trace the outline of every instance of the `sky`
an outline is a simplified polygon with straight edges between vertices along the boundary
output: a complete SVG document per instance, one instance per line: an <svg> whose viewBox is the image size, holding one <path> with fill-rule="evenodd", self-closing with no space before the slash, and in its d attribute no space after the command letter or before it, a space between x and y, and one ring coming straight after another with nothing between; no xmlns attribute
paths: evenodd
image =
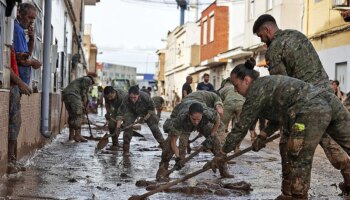
<svg viewBox="0 0 350 200"><path fill-rule="evenodd" d="M96 44L99 52L97 58L98 62L105 62L124 65L128 66L137 67L137 73L154 73L156 63L158 59L156 52L158 49L162 49L166 47L166 40L168 31L173 31L180 23L180 11L177 7L174 0L173 4L171 0L153 0L159 3L146 3L147 0L102 0L94 6L85 6L85 24L92 24L92 42ZM189 12L187 12L185 22L189 17Z"/></svg>

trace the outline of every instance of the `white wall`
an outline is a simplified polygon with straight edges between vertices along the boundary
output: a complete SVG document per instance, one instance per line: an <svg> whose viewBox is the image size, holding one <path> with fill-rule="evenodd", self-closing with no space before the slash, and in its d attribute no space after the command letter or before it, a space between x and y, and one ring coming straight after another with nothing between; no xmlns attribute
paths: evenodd
<svg viewBox="0 0 350 200"><path fill-rule="evenodd" d="M65 20L64 22L65 16L65 12L67 12L64 2L65 1L59 0L52 0L52 17L51 22L53 27L53 41L58 40L58 45L57 43L58 48L58 52L60 52L64 51L64 26ZM67 27L66 25L67 37L68 40L67 45L67 54L71 54L72 52L72 38L73 32L72 27L73 25L68 14L67 19Z"/></svg>
<svg viewBox="0 0 350 200"><path fill-rule="evenodd" d="M329 79L333 80L337 78L335 73L336 69L336 63L337 63L347 62L347 73L345 77L347 80L347 84L345 88L341 87L341 90L347 93L348 92L350 91L350 85L349 87L350 81L349 79L350 75L350 54L349 56L350 49L350 45L345 45L347 46L342 46L325 50L319 51L318 53L322 63L329 77Z"/></svg>

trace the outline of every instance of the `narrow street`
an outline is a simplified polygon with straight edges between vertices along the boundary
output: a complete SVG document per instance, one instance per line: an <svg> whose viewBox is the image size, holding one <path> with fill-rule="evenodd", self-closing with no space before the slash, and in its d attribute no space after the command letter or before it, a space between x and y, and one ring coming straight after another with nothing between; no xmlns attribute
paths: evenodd
<svg viewBox="0 0 350 200"><path fill-rule="evenodd" d="M97 141L91 140L86 143L73 143L67 142L68 130L66 129L49 145L39 151L30 159L26 161L27 171L12 177L3 176L0 186L0 199L123 199L127 199L132 195L140 195L147 192L145 188L135 186L136 181L144 179L150 181L154 180L161 152L157 146L147 126L142 125L141 133L144 137L134 137L132 141L131 156L123 156L121 152L112 153L104 151L95 153ZM227 196L219 196L215 194L196 195L177 193L160 193L153 195L149 199L268 199L272 199L280 194L281 168L277 141L273 141L267 148L257 153L250 152L236 159L236 164L230 164L230 172L235 175L235 179L219 179L219 173L214 174L211 170L197 176L178 186L195 186L199 182L215 182L232 183L242 181L250 183L253 190L249 194L237 193L231 193ZM332 168L321 149L318 147L314 162L312 174L311 188L309 192L310 199L343 199L337 195L341 192L336 186L342 179L340 173ZM181 177L200 168L213 156L209 153L203 153L185 165L182 171L173 173L172 178ZM90 115L91 120L100 124L104 123L103 115ZM99 138L103 135L102 131L93 129L93 134ZM247 147L250 142L250 138L246 138L241 148ZM165 120L169 113L162 113L161 124ZM88 126L84 125L84 135L89 136ZM195 145L199 145L201 140L197 140ZM122 141L121 135L118 140Z"/></svg>

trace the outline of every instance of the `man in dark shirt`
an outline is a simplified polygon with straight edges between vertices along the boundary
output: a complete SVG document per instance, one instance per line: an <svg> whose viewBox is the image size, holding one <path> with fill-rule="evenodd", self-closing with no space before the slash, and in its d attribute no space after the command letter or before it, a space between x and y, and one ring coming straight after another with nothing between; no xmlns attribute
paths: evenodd
<svg viewBox="0 0 350 200"><path fill-rule="evenodd" d="M191 76L187 76L186 78L186 82L183 84L182 91L182 98L183 98L190 94L191 92L192 94L192 89L190 84L192 84L193 78Z"/></svg>
<svg viewBox="0 0 350 200"><path fill-rule="evenodd" d="M199 90L214 91L214 88L212 84L210 83L209 82L209 74L205 73L203 76L204 81L198 84L197 87L197 91Z"/></svg>

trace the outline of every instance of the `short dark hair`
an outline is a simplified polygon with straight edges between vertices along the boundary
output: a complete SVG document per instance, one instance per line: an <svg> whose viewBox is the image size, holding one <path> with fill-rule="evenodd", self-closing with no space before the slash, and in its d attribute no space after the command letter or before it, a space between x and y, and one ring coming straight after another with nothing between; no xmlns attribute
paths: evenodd
<svg viewBox="0 0 350 200"><path fill-rule="evenodd" d="M209 76L209 74L208 73L204 73L203 75L203 79L205 76Z"/></svg>
<svg viewBox="0 0 350 200"><path fill-rule="evenodd" d="M35 11L37 10L35 6L31 3L27 3L29 2L25 3L21 3L19 6L18 10L20 15L25 15L27 14L29 10L33 10Z"/></svg>
<svg viewBox="0 0 350 200"><path fill-rule="evenodd" d="M131 86L129 89L128 94L134 94L139 95L140 94L139 89L137 86Z"/></svg>
<svg viewBox="0 0 350 200"><path fill-rule="evenodd" d="M192 103L189 108L189 114L191 115L195 113L203 113L203 106L199 103Z"/></svg>
<svg viewBox="0 0 350 200"><path fill-rule="evenodd" d="M150 93L152 91L152 87L147 87L147 89Z"/></svg>
<svg viewBox="0 0 350 200"><path fill-rule="evenodd" d="M111 86L106 86L103 91L104 92L104 96L106 96L112 92L115 91L113 87Z"/></svg>
<svg viewBox="0 0 350 200"><path fill-rule="evenodd" d="M272 16L268 14L264 14L260 16L259 16L257 20L254 22L253 29L253 33L256 34L261 26L267 22L271 22L275 24L276 24L276 21L273 16Z"/></svg>
<svg viewBox="0 0 350 200"><path fill-rule="evenodd" d="M333 80L332 83L335 83L338 87L339 85L340 84L338 80Z"/></svg>

